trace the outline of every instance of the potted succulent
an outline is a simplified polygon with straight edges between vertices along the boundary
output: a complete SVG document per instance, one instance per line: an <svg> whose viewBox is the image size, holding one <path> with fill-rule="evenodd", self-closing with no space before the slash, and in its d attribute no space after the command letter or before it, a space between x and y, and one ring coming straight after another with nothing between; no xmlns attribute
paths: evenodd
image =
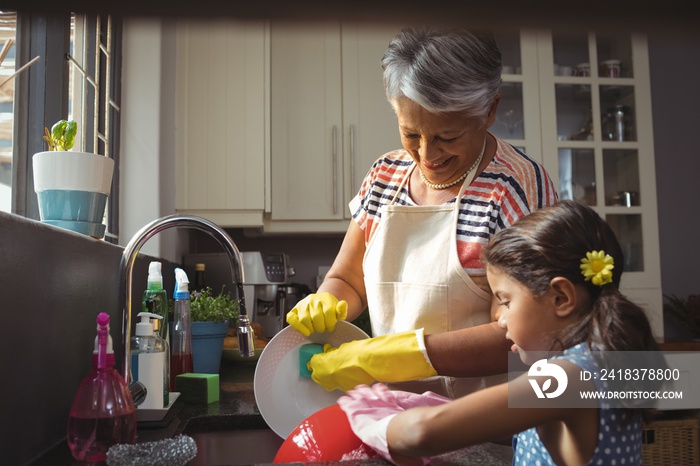
<svg viewBox="0 0 700 466"><path fill-rule="evenodd" d="M231 325L235 325L238 318L239 302L223 291L216 296L209 286L201 290L191 292L191 311L192 333L193 357L194 371L198 373L218 373L222 356L224 340Z"/></svg>
<svg viewBox="0 0 700 466"><path fill-rule="evenodd" d="M76 122L71 120L59 120L51 129L45 128L44 139L47 143L49 150L37 153L33 157L34 188L37 193L40 216L42 222L98 238L103 238L105 230L103 222L107 198L110 193L114 168L114 161L108 157L92 153L71 150L74 145L78 128Z"/></svg>

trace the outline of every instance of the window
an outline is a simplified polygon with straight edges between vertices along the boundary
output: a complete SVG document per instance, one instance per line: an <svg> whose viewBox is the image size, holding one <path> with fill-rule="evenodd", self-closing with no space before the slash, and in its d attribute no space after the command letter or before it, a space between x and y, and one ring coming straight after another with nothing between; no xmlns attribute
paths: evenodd
<svg viewBox="0 0 700 466"><path fill-rule="evenodd" d="M119 116L121 61L121 20L109 16L68 14L51 16L17 13L16 18L15 68L33 62L31 66L14 78L14 106L12 113L14 124L12 147L11 180L12 193L11 212L39 220L37 201L33 188L31 155L44 149L43 130L61 119L73 119L79 123L79 136L76 141L76 149L102 154L113 158L118 166L119 156ZM116 244L118 232L118 168L115 172L107 213L107 240ZM2 154L3 134L0 125L0 154ZM0 19L14 14L2 13ZM6 182L0 173L0 183ZM0 102L0 112L4 111Z"/></svg>
<svg viewBox="0 0 700 466"><path fill-rule="evenodd" d="M15 48L16 14L9 12L0 12L0 211L10 212L12 196L12 146L14 95L15 55Z"/></svg>

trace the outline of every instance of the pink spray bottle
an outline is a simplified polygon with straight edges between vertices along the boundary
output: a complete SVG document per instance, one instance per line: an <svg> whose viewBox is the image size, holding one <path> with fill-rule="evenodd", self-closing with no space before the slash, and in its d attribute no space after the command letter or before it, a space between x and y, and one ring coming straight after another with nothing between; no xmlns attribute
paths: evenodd
<svg viewBox="0 0 700 466"><path fill-rule="evenodd" d="M104 462L110 446L120 443L134 443L136 439L136 429L137 423L135 406L130 392L123 378L114 367L115 360L109 328L109 315L103 312L97 316L97 334L92 360L93 368L82 381L74 398L69 414L67 440L74 458L79 461L88 462Z"/></svg>

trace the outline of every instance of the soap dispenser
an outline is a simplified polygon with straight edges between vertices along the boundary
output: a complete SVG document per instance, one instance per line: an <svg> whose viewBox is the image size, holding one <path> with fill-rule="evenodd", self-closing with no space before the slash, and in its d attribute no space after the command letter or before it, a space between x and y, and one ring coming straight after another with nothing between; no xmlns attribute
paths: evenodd
<svg viewBox="0 0 700 466"><path fill-rule="evenodd" d="M131 340L131 368L134 379L144 384L147 391L147 395L144 401L139 405L137 409L163 409L169 405L169 355L167 343L154 330L153 319L163 319L160 315L147 312L142 312L137 315L142 320L136 324L135 336Z"/></svg>
<svg viewBox="0 0 700 466"><path fill-rule="evenodd" d="M114 367L115 360L109 328L109 314L102 312L97 317L97 335L92 360L93 368L81 382L73 400L69 413L67 439L73 457L80 462L102 462L106 460L107 450L116 443L135 443L137 421L134 403L128 387L123 378Z"/></svg>
<svg viewBox="0 0 700 466"><path fill-rule="evenodd" d="M189 282L186 272L180 268L175 269L176 286L174 294L174 322L171 340L171 370L170 387L173 392L176 388L176 379L177 375L193 372L193 361L191 327L191 320Z"/></svg>
<svg viewBox="0 0 700 466"><path fill-rule="evenodd" d="M166 290L163 288L162 267L161 263L157 261L152 261L149 265L149 271L147 281L147 288L144 292L142 303L142 311L157 314L163 318L153 322L154 331L165 341L169 343L168 326L168 299Z"/></svg>

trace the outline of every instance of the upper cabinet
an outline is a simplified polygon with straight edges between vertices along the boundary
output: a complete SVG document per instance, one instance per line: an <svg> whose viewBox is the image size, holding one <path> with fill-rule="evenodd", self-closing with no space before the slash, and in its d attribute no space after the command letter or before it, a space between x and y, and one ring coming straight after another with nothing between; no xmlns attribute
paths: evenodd
<svg viewBox="0 0 700 466"><path fill-rule="evenodd" d="M396 117L384 94L381 64L383 53L398 28L363 26L345 23L306 24L273 22L270 27L270 47L271 213L265 231L345 231L350 217L348 203L357 192L364 177L375 160L384 153L401 147Z"/></svg>
<svg viewBox="0 0 700 466"><path fill-rule="evenodd" d="M625 270L621 287L628 296L647 309L655 333L660 336L663 332L654 154L648 55L645 37L637 34L607 34L551 30L547 31L524 31L512 34L502 34L497 37L503 53L504 70L502 95L493 132L517 146L523 147L529 155L542 161L555 182L560 198L577 200L591 206L610 224L622 246L625 259L624 264L615 264Z"/></svg>
<svg viewBox="0 0 700 466"><path fill-rule="evenodd" d="M199 215L225 226L260 226L265 209L268 147L266 99L268 95L266 82L267 64L267 32L264 22L220 21L180 21L177 26L176 126L177 149L176 166L176 212Z"/></svg>

